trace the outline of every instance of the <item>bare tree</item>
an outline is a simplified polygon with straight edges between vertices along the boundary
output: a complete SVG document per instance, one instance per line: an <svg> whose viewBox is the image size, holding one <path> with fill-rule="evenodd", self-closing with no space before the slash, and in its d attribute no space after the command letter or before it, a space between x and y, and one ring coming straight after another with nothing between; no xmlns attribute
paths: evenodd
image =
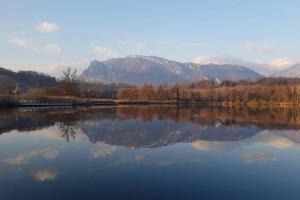
<svg viewBox="0 0 300 200"><path fill-rule="evenodd" d="M64 95L77 96L78 96L80 91L79 88L79 80L78 78L76 69L72 70L69 66L64 72L63 70L63 74L60 80L60 87Z"/></svg>

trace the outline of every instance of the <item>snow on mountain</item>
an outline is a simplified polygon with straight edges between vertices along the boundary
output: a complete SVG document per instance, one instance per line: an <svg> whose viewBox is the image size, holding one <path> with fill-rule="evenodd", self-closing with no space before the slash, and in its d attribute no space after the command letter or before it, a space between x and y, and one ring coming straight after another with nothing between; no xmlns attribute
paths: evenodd
<svg viewBox="0 0 300 200"><path fill-rule="evenodd" d="M300 77L300 64L296 64L284 70L277 73L273 74L274 77L287 77L291 78Z"/></svg>
<svg viewBox="0 0 300 200"><path fill-rule="evenodd" d="M191 63L182 63L154 56L141 56L135 55L122 58L116 58L103 61L92 61L86 70L82 73L81 78L92 82L117 83L144 84L146 83L150 84L181 83L199 80L216 80L220 81L225 80L236 80L249 79L253 80L263 76L252 70L242 66L225 64L225 65L210 64L202 65Z"/></svg>

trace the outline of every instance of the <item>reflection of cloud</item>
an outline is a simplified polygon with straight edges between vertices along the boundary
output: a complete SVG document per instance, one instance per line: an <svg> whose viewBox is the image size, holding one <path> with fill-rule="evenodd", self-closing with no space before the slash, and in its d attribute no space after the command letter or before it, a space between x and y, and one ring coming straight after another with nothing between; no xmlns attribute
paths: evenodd
<svg viewBox="0 0 300 200"><path fill-rule="evenodd" d="M143 155L136 155L135 159L136 161L140 161L145 159L145 156Z"/></svg>
<svg viewBox="0 0 300 200"><path fill-rule="evenodd" d="M48 148L50 149L45 149L41 151L42 156L47 159L49 160L52 159L56 158L59 153L59 151L55 149L52 149Z"/></svg>
<svg viewBox="0 0 300 200"><path fill-rule="evenodd" d="M270 131L266 130L261 132L254 138L253 139L253 143L271 147L283 149L288 148L292 148L297 146L297 143L295 142L291 139L281 134L285 134L287 132L283 131Z"/></svg>
<svg viewBox="0 0 300 200"><path fill-rule="evenodd" d="M159 161L158 164L160 166L168 166L172 164L172 162L170 161Z"/></svg>
<svg viewBox="0 0 300 200"><path fill-rule="evenodd" d="M90 150L91 157L95 159L98 158L102 158L107 156L113 153L116 149L116 147L114 146L109 145L102 143L96 143Z"/></svg>
<svg viewBox="0 0 300 200"><path fill-rule="evenodd" d="M296 146L296 144L292 141L286 138L275 138L273 139L272 139L268 141L265 142L264 144L265 144L272 147L279 148L291 148Z"/></svg>
<svg viewBox="0 0 300 200"><path fill-rule="evenodd" d="M200 151L207 151L215 149L226 150L232 149L233 148L237 146L241 142L229 141L210 141L198 140L198 141L191 143L192 147Z"/></svg>
<svg viewBox="0 0 300 200"><path fill-rule="evenodd" d="M35 131L34 130L31 134L38 137L42 137L47 139L56 140L64 140L61 136L60 132L59 131L56 127L51 127L44 129Z"/></svg>
<svg viewBox="0 0 300 200"><path fill-rule="evenodd" d="M63 138L59 129L55 126L45 129L35 131L31 132L31 136L32 135L36 137L40 137L52 140L61 140L65 141L65 138ZM88 138L86 134L82 133L81 129L78 129L78 132L76 132L76 140L88 140Z"/></svg>
<svg viewBox="0 0 300 200"><path fill-rule="evenodd" d="M53 171L47 170L40 170L36 172L35 171L34 175L33 175L36 180L40 182L51 181L52 181L57 177L57 173Z"/></svg>
<svg viewBox="0 0 300 200"><path fill-rule="evenodd" d="M247 163L251 163L260 161L265 162L272 161L276 159L275 155L271 153L259 152L255 153L246 153L244 156L244 162Z"/></svg>
<svg viewBox="0 0 300 200"><path fill-rule="evenodd" d="M209 144L211 143L204 141L199 141L201 140L197 141L190 144L196 149L202 151L207 151L209 150L211 145Z"/></svg>
<svg viewBox="0 0 300 200"><path fill-rule="evenodd" d="M4 160L5 162L6 163L12 165L23 165L28 163L28 161L32 159L38 155L38 152L33 150L34 151L27 152L11 157Z"/></svg>
<svg viewBox="0 0 300 200"><path fill-rule="evenodd" d="M10 157L4 160L5 163L12 165L22 165L27 164L30 160L35 158L39 156L41 156L48 160L56 158L58 156L59 152L58 150L49 148L45 148L47 149L38 150L34 150L27 152L22 153L12 157Z"/></svg>
<svg viewBox="0 0 300 200"><path fill-rule="evenodd" d="M240 148L241 146L250 145L260 145L268 147L276 148L281 149L294 148L298 146L299 146L300 140L300 132L298 131L288 131L276 130L268 131L270 130L265 130L258 133L254 136L250 138L244 140L236 141L211 141L199 140L192 143L191 144L192 147L200 151L221 150L228 150L236 148Z"/></svg>

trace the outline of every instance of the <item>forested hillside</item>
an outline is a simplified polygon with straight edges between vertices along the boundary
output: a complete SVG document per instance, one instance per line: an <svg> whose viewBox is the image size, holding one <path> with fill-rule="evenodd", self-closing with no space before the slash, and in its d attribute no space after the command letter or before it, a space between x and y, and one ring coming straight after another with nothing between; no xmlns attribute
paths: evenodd
<svg viewBox="0 0 300 200"><path fill-rule="evenodd" d="M0 67L0 94L9 94L16 88L17 82L20 89L20 92L24 92L32 88L45 87L57 86L58 85L58 81L53 77L43 74L31 71L22 71L16 72L3 68Z"/></svg>

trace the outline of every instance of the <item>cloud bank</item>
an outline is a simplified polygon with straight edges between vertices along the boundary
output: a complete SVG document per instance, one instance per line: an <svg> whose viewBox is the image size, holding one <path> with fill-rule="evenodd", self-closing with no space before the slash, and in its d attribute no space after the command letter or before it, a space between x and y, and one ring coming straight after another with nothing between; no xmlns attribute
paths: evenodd
<svg viewBox="0 0 300 200"><path fill-rule="evenodd" d="M253 62L240 59L227 54L216 55L202 54L198 56L194 58L193 58L191 62L199 64L208 64L212 63L219 64L228 64L241 65L252 69L256 71L265 75L269 75L280 71L286 69L291 66L295 64L296 64L296 62L292 60L286 58L282 58L269 61L265 62Z"/></svg>

